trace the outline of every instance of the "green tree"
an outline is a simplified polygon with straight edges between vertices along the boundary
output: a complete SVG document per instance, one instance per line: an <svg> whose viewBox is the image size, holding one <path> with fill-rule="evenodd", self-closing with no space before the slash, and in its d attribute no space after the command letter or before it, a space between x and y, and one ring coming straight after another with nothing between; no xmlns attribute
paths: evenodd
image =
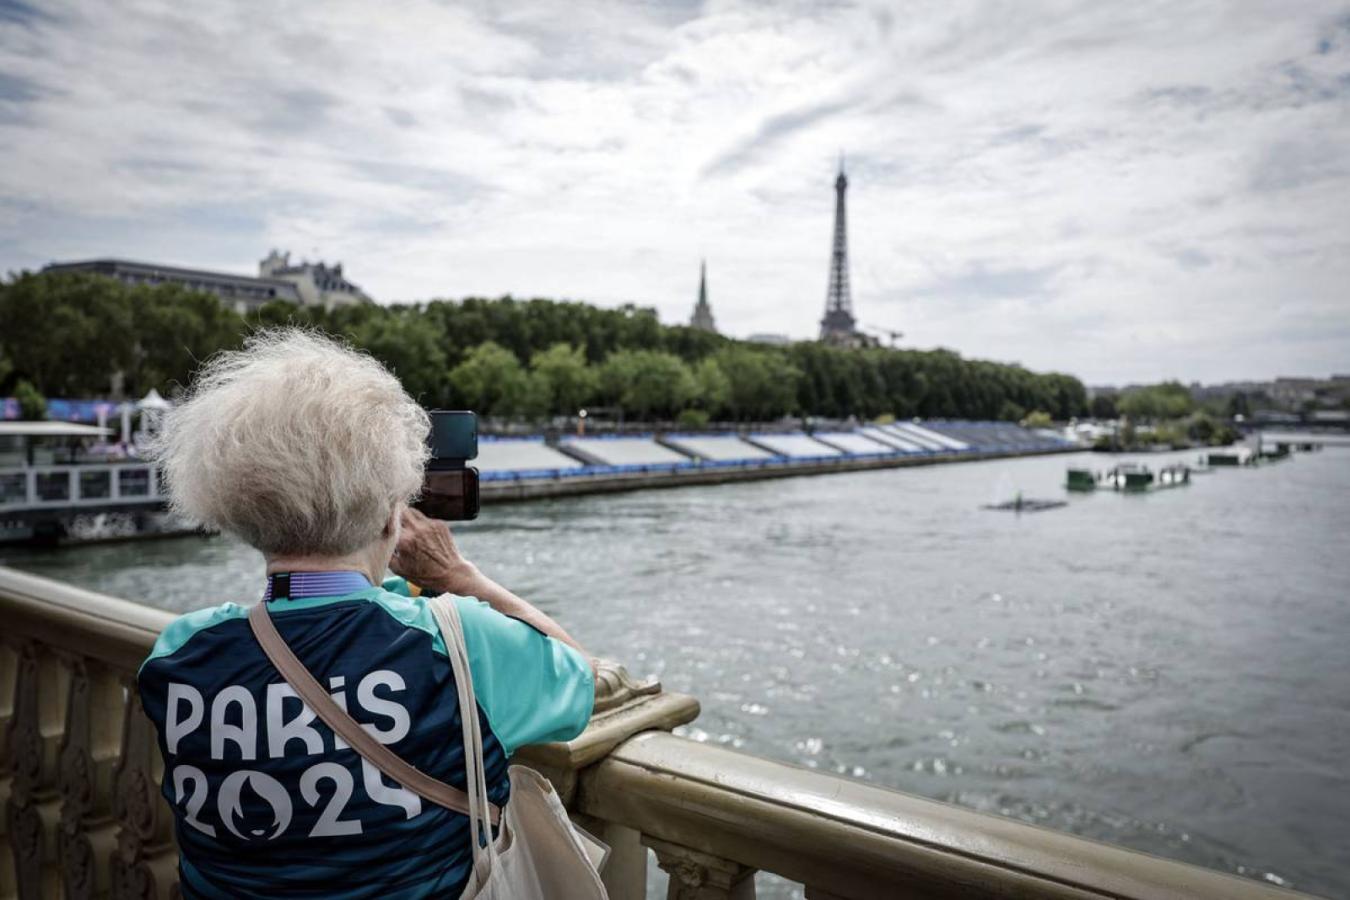
<svg viewBox="0 0 1350 900"><path fill-rule="evenodd" d="M1098 394L1092 398L1091 407L1091 415L1095 418L1108 420L1117 418L1119 414L1116 405L1115 398L1109 394Z"/></svg>
<svg viewBox="0 0 1350 900"><path fill-rule="evenodd" d="M701 360L692 369L695 389L692 401L706 415L712 415L725 408L731 393L731 384L715 358L708 357Z"/></svg>
<svg viewBox="0 0 1350 900"><path fill-rule="evenodd" d="M592 401L598 386L598 374L589 365L583 348L565 343L557 343L532 355L530 365L540 408L544 413L573 414Z"/></svg>
<svg viewBox="0 0 1350 900"><path fill-rule="evenodd" d="M449 377L454 401L485 416L513 416L522 412L529 403L529 386L526 373L515 355L495 342L487 341L470 351L466 359L452 370Z"/></svg>
<svg viewBox="0 0 1350 900"><path fill-rule="evenodd" d="M246 321L250 328L266 328L286 326L311 327L321 327L322 323L318 319L323 315L321 310L300 306L283 300L273 300L250 312Z"/></svg>
<svg viewBox="0 0 1350 900"><path fill-rule="evenodd" d="M695 393L697 386L688 366L676 356L661 351L643 350L619 350L607 358L601 370L601 390L607 400L621 407L626 414L642 419L652 416L670 418L687 405Z"/></svg>
<svg viewBox="0 0 1350 900"><path fill-rule="evenodd" d="M365 350L395 373L409 394L425 407L436 408L450 405L452 376L449 370L445 353L441 347L434 332L424 328L418 311L410 307L387 309L368 307L373 314L352 322L344 333L356 347Z"/></svg>
<svg viewBox="0 0 1350 900"><path fill-rule="evenodd" d="M1207 445L1214 436L1217 430L1216 424L1206 413L1198 413L1188 422L1187 433L1190 439L1202 445Z"/></svg>
<svg viewBox="0 0 1350 900"><path fill-rule="evenodd" d="M143 394L153 388L166 392L175 384L186 385L194 369L204 360L219 350L238 346L245 325L241 317L211 294L189 291L177 285L127 288L130 305L133 340L126 376L126 389L133 395Z"/></svg>
<svg viewBox="0 0 1350 900"><path fill-rule="evenodd" d="M128 289L112 279L87 274L38 274L22 273L0 288L0 350L10 361L16 374L28 379L45 396L79 397L108 393L114 373L125 371L132 360L134 337Z"/></svg>
<svg viewBox="0 0 1350 900"><path fill-rule="evenodd" d="M1022 424L1026 427L1031 428L1044 428L1051 427L1054 421L1049 413L1042 410L1035 410L1027 415Z"/></svg>
<svg viewBox="0 0 1350 900"><path fill-rule="evenodd" d="M22 420L33 421L46 419L46 400L33 384L26 380L21 380L16 383L14 390L14 397L19 407L19 415Z"/></svg>
<svg viewBox="0 0 1350 900"><path fill-rule="evenodd" d="M730 418L741 421L775 419L796 411L797 387L802 375L800 370L790 363L783 354L770 348L761 349L743 345L730 345L717 352L714 358L730 384L726 412Z"/></svg>
<svg viewBox="0 0 1350 900"><path fill-rule="evenodd" d="M691 408L680 411L675 423L681 428L691 430L700 430L707 427L710 420L709 415L705 410Z"/></svg>
<svg viewBox="0 0 1350 900"><path fill-rule="evenodd" d="M1184 417L1194 409L1194 402L1188 389L1178 382L1173 381L1129 390L1121 394L1116 404L1119 412L1134 419L1160 421Z"/></svg>

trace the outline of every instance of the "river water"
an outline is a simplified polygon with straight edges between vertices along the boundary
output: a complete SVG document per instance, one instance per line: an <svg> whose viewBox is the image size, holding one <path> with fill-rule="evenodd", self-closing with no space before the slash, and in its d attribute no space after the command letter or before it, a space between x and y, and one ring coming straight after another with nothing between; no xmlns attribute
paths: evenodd
<svg viewBox="0 0 1350 900"><path fill-rule="evenodd" d="M1068 507L1022 516L980 507L1013 496L1060 498L1067 464L1109 467L1111 459L1090 454L982 462L494 506L459 532L462 547L481 567L561 620L589 648L702 700L704 711L687 735L1194 863L1331 896L1350 894L1350 452L1335 448L1260 468L1197 476L1189 487L1142 496L1071 496ZM0 550L7 563L176 611L257 597L261 562L256 552L226 538L181 538L47 551ZM761 896L784 892L770 881Z"/></svg>

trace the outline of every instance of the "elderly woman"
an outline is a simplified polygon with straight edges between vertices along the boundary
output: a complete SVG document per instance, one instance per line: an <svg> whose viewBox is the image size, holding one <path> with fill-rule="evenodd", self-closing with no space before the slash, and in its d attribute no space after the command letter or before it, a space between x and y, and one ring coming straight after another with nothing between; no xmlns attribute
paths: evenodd
<svg viewBox="0 0 1350 900"><path fill-rule="evenodd" d="M256 587L284 640L339 704L393 752L438 780L465 787L461 729L452 670L425 597L450 592L461 615L483 732L489 798L498 806L510 800L506 760L522 744L576 737L588 721L594 698L594 673L583 650L555 621L488 578L460 554L447 527L407 508L422 482L429 418L377 361L311 332L284 330L254 336L242 351L222 354L205 365L188 400L169 415L158 450L175 511L196 522L234 534L262 552L267 569ZM458 896L471 865L468 818L428 802L385 777L316 718L269 662L246 622L247 608L229 602L187 614L165 629L138 674L143 707L156 724L165 765L162 791L175 812L184 898L405 898Z"/></svg>

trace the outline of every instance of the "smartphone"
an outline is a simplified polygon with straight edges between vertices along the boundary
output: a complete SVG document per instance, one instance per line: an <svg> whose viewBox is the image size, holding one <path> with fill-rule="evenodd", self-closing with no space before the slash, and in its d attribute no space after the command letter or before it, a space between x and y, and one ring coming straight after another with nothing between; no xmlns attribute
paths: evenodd
<svg viewBox="0 0 1350 900"><path fill-rule="evenodd" d="M427 439L432 454L426 469L420 498L413 506L429 517L449 521L464 521L476 518L480 509L479 472L467 462L477 457L477 415L470 411L435 410L430 412L431 429Z"/></svg>

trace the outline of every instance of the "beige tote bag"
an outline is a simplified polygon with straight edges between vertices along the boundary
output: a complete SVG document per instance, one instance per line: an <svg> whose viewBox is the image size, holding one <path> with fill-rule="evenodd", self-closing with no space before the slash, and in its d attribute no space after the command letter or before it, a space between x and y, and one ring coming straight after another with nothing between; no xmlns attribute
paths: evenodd
<svg viewBox="0 0 1350 900"><path fill-rule="evenodd" d="M548 780L524 766L510 766L511 798L504 811L488 802L481 733L468 658L458 613L449 594L428 601L439 626L455 676L463 730L467 793L435 779L412 766L380 743L336 704L280 637L264 603L257 603L249 612L249 623L270 661L311 710L359 754L387 776L431 802L470 816L473 871L461 897L490 900L604 900L608 897L598 872L609 849L573 825ZM488 823L501 826L495 842L484 826Z"/></svg>

